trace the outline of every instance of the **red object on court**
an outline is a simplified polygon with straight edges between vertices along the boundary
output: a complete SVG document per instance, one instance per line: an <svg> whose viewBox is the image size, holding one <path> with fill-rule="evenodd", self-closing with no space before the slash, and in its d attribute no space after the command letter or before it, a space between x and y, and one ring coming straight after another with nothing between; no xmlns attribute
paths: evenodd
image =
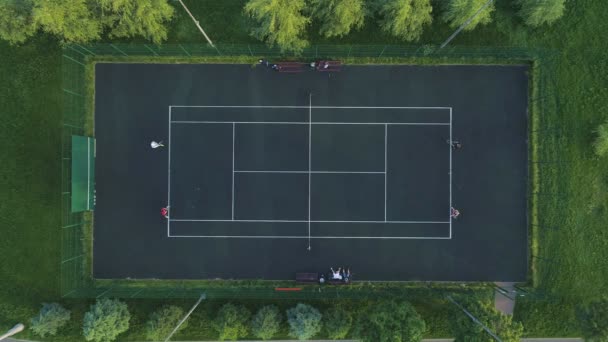
<svg viewBox="0 0 608 342"><path fill-rule="evenodd" d="M162 209L161 207L161 215L164 217L168 216L168 209L163 207Z"/></svg>
<svg viewBox="0 0 608 342"><path fill-rule="evenodd" d="M301 288L275 288L275 291L300 291L303 289Z"/></svg>

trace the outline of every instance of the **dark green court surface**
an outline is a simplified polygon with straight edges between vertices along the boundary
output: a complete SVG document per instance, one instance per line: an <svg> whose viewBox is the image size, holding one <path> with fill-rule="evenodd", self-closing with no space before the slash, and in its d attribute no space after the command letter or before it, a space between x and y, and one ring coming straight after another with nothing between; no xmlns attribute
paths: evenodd
<svg viewBox="0 0 608 342"><path fill-rule="evenodd" d="M96 197L93 270L94 278L225 279L293 279L295 272L326 272L329 267L350 266L357 280L525 281L527 269L526 187L527 181L527 67L521 66L348 66L333 75L311 71L298 74L285 74L247 65L179 65L97 64L96 69ZM463 147L453 151L448 141L459 140ZM451 206L461 211L459 219L450 218ZM169 218L161 217L160 208L169 206ZM164 147L151 149L151 141L163 141Z"/></svg>

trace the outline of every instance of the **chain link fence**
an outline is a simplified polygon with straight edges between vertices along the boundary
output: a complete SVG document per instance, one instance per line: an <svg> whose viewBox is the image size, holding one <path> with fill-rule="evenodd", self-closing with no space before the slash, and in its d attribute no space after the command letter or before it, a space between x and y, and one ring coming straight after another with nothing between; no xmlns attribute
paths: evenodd
<svg viewBox="0 0 608 342"><path fill-rule="evenodd" d="M451 284L420 284L380 285L372 283L346 287L333 287L303 286L300 291L276 291L276 287L295 286L288 282L282 284L262 281L225 283L210 281L162 281L96 280L92 278L92 232L93 213L71 213L71 135L93 136L93 80L91 59L142 58L183 58L212 57L217 59L239 57L255 59L272 57L288 59L333 58L355 63L368 63L374 59L379 63L419 63L426 64L459 63L503 64L530 63L532 67L530 98L530 169L529 181L531 242L529 286L519 292L529 296L537 291L536 272L551 272L550 251L543 250L537 243L539 233L556 223L543 220L541 213L549 202L543 201L543 196L560 191L554 181L560 159L545 145L560 143L559 134L545 134L561 128L546 113L557 109L558 103L552 91L554 84L551 74L555 58L555 52L523 48L471 47L452 46L440 50L435 46L351 45L313 45L297 56L282 54L278 49L260 45L221 44L217 46L184 44L151 45L145 44L93 44L89 45L66 45L63 50L63 98L64 108L62 128L62 218L61 289L63 297L82 298L116 297L121 298L198 298L202 292L209 298L269 298L302 299L373 298L411 294L417 291L433 291L439 293L467 290L467 286L455 286ZM487 286L483 284L469 287Z"/></svg>

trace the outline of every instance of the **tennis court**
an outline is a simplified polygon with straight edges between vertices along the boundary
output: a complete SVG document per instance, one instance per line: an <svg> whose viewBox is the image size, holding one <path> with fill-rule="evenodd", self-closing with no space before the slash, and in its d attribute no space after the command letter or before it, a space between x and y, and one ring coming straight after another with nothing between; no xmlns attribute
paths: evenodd
<svg viewBox="0 0 608 342"><path fill-rule="evenodd" d="M358 280L516 281L525 279L527 269L526 188L527 67L448 66L440 67L384 66L346 66L342 72L330 75L311 72L289 75L244 65L180 65L98 64L96 68L96 196L93 270L95 278L228 279L292 279L296 272L325 272L329 267L350 266ZM452 206L463 212L457 220L450 217ZM150 149L150 141L163 141L163 148ZM450 141L462 141L463 149L453 150ZM158 214L161 207L169 208L168 219Z"/></svg>

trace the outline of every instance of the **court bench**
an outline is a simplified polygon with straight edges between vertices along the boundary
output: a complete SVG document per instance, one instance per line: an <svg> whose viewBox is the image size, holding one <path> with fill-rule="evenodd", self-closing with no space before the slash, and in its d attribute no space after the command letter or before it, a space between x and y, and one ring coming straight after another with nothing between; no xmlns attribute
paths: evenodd
<svg viewBox="0 0 608 342"><path fill-rule="evenodd" d="M299 283L318 283L319 281L319 273L296 273L296 282Z"/></svg>
<svg viewBox="0 0 608 342"><path fill-rule="evenodd" d="M300 273L296 273L296 283L313 284L318 284L320 275L319 273L311 273L304 272ZM347 285L351 283L352 282L344 282L343 280L331 279L327 279L326 278L325 283L331 285Z"/></svg>
<svg viewBox="0 0 608 342"><path fill-rule="evenodd" d="M342 65L341 61L320 61L317 65L316 70L322 72L337 72L341 71ZM327 67L325 67L326 65L327 63Z"/></svg>
<svg viewBox="0 0 608 342"><path fill-rule="evenodd" d="M304 65L303 63L295 62L278 62L280 63L276 63L279 72L288 73L299 73L304 71Z"/></svg>

